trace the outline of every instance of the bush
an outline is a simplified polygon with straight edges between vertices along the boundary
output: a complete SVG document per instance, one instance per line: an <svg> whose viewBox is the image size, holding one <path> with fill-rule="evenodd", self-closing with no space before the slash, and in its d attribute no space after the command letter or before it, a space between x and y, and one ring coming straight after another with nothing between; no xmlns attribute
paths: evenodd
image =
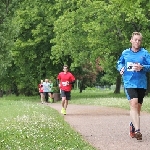
<svg viewBox="0 0 150 150"><path fill-rule="evenodd" d="M57 85L57 87L53 87L53 93L60 93L60 89Z"/></svg>

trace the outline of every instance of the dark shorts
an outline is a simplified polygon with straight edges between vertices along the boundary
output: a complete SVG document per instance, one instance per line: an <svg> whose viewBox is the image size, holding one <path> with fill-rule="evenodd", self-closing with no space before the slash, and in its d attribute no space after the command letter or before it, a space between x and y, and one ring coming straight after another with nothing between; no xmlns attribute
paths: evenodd
<svg viewBox="0 0 150 150"><path fill-rule="evenodd" d="M71 93L72 92L68 91L61 90L61 97L66 97L66 100L70 100L71 98Z"/></svg>
<svg viewBox="0 0 150 150"><path fill-rule="evenodd" d="M48 95L48 92L43 92L44 95Z"/></svg>
<svg viewBox="0 0 150 150"><path fill-rule="evenodd" d="M134 98L138 98L138 103L142 104L143 103L143 99L145 96L146 89L140 88L126 88L125 90L128 100L130 100Z"/></svg>

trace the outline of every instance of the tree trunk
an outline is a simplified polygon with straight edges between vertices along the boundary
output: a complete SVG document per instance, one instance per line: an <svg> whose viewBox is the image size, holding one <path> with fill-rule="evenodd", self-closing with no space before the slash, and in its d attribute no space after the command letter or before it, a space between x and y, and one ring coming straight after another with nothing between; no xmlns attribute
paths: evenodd
<svg viewBox="0 0 150 150"><path fill-rule="evenodd" d="M61 97L60 93L53 93L53 97L55 102L58 101L62 100L61 99Z"/></svg>
<svg viewBox="0 0 150 150"><path fill-rule="evenodd" d="M114 93L119 94L120 93L121 81L121 77L122 76L118 75L116 81L116 87Z"/></svg>
<svg viewBox="0 0 150 150"><path fill-rule="evenodd" d="M147 96L149 92L150 94L150 74L148 72L147 74L147 87L146 94Z"/></svg>
<svg viewBox="0 0 150 150"><path fill-rule="evenodd" d="M3 97L3 90L0 90L0 97Z"/></svg>
<svg viewBox="0 0 150 150"><path fill-rule="evenodd" d="M79 84L80 93L82 93L83 87L83 81L81 80Z"/></svg>
<svg viewBox="0 0 150 150"><path fill-rule="evenodd" d="M12 93L11 89L7 89L9 90L6 90L6 96L13 94Z"/></svg>
<svg viewBox="0 0 150 150"><path fill-rule="evenodd" d="M80 92L78 93L82 93L82 87L80 87Z"/></svg>
<svg viewBox="0 0 150 150"><path fill-rule="evenodd" d="M19 96L19 91L16 83L14 83L13 86L13 91L16 96Z"/></svg>

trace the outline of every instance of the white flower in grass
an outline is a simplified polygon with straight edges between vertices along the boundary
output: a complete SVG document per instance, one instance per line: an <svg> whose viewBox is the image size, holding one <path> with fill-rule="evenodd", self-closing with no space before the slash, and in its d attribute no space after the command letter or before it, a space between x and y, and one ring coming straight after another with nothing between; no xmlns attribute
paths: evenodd
<svg viewBox="0 0 150 150"><path fill-rule="evenodd" d="M41 134L40 137L44 137L45 136Z"/></svg>
<svg viewBox="0 0 150 150"><path fill-rule="evenodd" d="M8 119L6 118L4 118L4 121L8 122Z"/></svg>
<svg viewBox="0 0 150 150"><path fill-rule="evenodd" d="M4 143L5 140L2 140L1 143Z"/></svg>
<svg viewBox="0 0 150 150"><path fill-rule="evenodd" d="M22 130L20 128L19 132L22 134Z"/></svg>

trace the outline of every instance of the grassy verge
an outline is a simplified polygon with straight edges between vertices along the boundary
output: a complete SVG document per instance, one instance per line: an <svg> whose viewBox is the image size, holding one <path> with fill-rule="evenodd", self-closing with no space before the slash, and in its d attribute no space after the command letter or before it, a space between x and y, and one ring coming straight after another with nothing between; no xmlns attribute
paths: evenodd
<svg viewBox="0 0 150 150"><path fill-rule="evenodd" d="M39 96L33 97L20 97L11 96L0 98L0 149L3 150L80 150L78 149L85 150L96 150L82 139L81 135L76 132L64 121L63 116L59 115L57 111L47 106L39 104L40 100ZM83 93L79 93L79 91L73 90L72 93L72 99L69 103L75 104L90 105L97 105L111 107L117 107L125 109L129 109L129 104L123 92L120 94L113 94L113 91L107 90L98 90L92 89L90 90L84 90ZM145 97L143 106L142 110L150 113L150 104L149 97Z"/></svg>
<svg viewBox="0 0 150 150"><path fill-rule="evenodd" d="M16 97L5 97L0 99L0 149L3 150L76 150L80 149L85 150L94 150L94 148L84 141L81 136L77 133L64 121L63 116L59 115L57 111L47 106L36 103L40 100L38 98Z"/></svg>
<svg viewBox="0 0 150 150"><path fill-rule="evenodd" d="M80 91L74 90L72 92L72 100L68 103L75 104L97 105L111 107L116 107L125 109L129 110L129 103L126 97L126 96L122 90L121 94L114 94L113 91L109 90L97 90L94 89L90 90L85 90L81 93L78 92ZM147 95L144 99L143 105L142 107L142 111L145 111L150 113L150 97L148 96Z"/></svg>

